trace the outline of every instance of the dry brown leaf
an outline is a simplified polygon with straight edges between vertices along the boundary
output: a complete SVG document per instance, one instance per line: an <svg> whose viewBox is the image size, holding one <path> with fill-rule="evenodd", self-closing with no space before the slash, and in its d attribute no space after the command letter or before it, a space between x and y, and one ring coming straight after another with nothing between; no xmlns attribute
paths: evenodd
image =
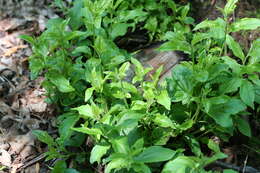
<svg viewBox="0 0 260 173"><path fill-rule="evenodd" d="M2 149L0 149L0 164L5 166L10 167L11 165L11 156L6 150Z"/></svg>
<svg viewBox="0 0 260 173"><path fill-rule="evenodd" d="M20 49L26 48L29 46L25 45L17 45L19 46L15 46L11 48L7 49L3 56L9 57L10 56L15 53Z"/></svg>

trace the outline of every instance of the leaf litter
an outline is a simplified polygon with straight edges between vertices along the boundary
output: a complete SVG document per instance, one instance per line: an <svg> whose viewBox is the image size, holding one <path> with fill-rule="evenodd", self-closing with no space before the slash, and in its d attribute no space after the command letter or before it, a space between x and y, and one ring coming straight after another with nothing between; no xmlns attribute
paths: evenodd
<svg viewBox="0 0 260 173"><path fill-rule="evenodd" d="M50 121L54 110L53 107L45 102L45 91L40 85L42 80L31 81L29 78L28 63L28 58L31 54L31 50L29 46L22 41L19 37L19 35L24 34L36 35L45 29L45 25L48 19L57 16L49 7L47 1L40 1L36 3L32 1L22 1L18 3L17 2L7 1L7 6L3 5L1 0L0 15L0 168L4 167L4 170L0 169L0 173L7 172L15 173L18 172L39 172L39 163L36 161L28 165L31 161L42 153L42 149L36 141L31 132L32 130L37 129L43 126L48 130L52 129ZM5 9L1 7L7 7Z"/></svg>

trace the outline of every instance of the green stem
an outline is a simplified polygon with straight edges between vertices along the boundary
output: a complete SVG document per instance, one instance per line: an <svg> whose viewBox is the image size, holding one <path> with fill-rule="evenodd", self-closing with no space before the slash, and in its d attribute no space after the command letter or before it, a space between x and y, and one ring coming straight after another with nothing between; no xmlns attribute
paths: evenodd
<svg viewBox="0 0 260 173"><path fill-rule="evenodd" d="M198 116L200 112L200 107L201 107L199 103L197 103L197 107L193 117L193 121L196 122L198 118Z"/></svg>
<svg viewBox="0 0 260 173"><path fill-rule="evenodd" d="M227 34L228 26L228 20L226 16L224 16L225 26L225 34L223 42L223 44L220 54L221 57L224 49L224 55L227 55L227 47L226 40L227 36L228 32Z"/></svg>

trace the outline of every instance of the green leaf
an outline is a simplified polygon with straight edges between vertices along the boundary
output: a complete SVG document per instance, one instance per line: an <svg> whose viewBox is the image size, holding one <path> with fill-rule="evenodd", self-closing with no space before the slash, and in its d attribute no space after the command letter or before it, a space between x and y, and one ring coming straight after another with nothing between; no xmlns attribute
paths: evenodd
<svg viewBox="0 0 260 173"><path fill-rule="evenodd" d="M126 154L129 153L130 150L128 142L128 138L126 137L120 137L117 139L111 140L112 146L115 152L118 153L122 153Z"/></svg>
<svg viewBox="0 0 260 173"><path fill-rule="evenodd" d="M233 123L231 115L234 115L240 112L245 110L246 108L246 106L238 99L233 99L233 98L231 99L225 103L219 104L211 105L208 113L218 124L224 127L232 127Z"/></svg>
<svg viewBox="0 0 260 173"><path fill-rule="evenodd" d="M93 93L94 90L95 89L91 87L91 88L86 89L85 94L85 100L83 101L87 102L91 97Z"/></svg>
<svg viewBox="0 0 260 173"><path fill-rule="evenodd" d="M209 20L205 20L201 22L202 23L197 24L193 30L194 31L205 28L213 27L214 23L214 21Z"/></svg>
<svg viewBox="0 0 260 173"><path fill-rule="evenodd" d="M232 13L233 13L236 7L236 2L237 4L238 0L228 0L228 1L224 8L224 12L225 16L227 16Z"/></svg>
<svg viewBox="0 0 260 173"><path fill-rule="evenodd" d="M76 128L72 128L72 130L83 133L90 135L93 135L96 136L99 140L100 136L101 134L102 136L102 131L100 129L96 128L89 128L82 126L83 127Z"/></svg>
<svg viewBox="0 0 260 173"><path fill-rule="evenodd" d="M260 61L260 39L256 39L258 40L255 40L252 44L250 49L248 53L248 56L252 57L249 59L249 63L252 64L259 63Z"/></svg>
<svg viewBox="0 0 260 173"><path fill-rule="evenodd" d="M36 44L35 43L35 41L33 37L26 35L21 35L18 37L24 40L32 45Z"/></svg>
<svg viewBox="0 0 260 173"><path fill-rule="evenodd" d="M71 129L76 123L79 119L79 117L80 116L69 113L66 113L68 114L64 114L59 117L58 116L59 125L58 127L59 133L64 140L68 138L69 138L72 133L72 130Z"/></svg>
<svg viewBox="0 0 260 173"><path fill-rule="evenodd" d="M44 143L45 143L50 146L56 145L55 144L54 139L45 131L38 130L34 130L33 129L32 134L37 137L37 139Z"/></svg>
<svg viewBox="0 0 260 173"><path fill-rule="evenodd" d="M72 168L67 168L69 169L66 169L64 173L81 173L76 170Z"/></svg>
<svg viewBox="0 0 260 173"><path fill-rule="evenodd" d="M198 161L190 157L184 156L180 156L175 159L166 163L162 171L162 173L181 173L194 172L191 170L195 169L198 162Z"/></svg>
<svg viewBox="0 0 260 173"><path fill-rule="evenodd" d="M204 33L202 33L198 32L198 33L193 34L193 38L191 43L193 44L191 45L194 45L205 39L208 39L209 38L208 34Z"/></svg>
<svg viewBox="0 0 260 173"><path fill-rule="evenodd" d="M244 119L238 116L235 118L236 127L237 126L239 131L244 135L250 137L251 137L251 129L249 124L248 121L247 121Z"/></svg>
<svg viewBox="0 0 260 173"><path fill-rule="evenodd" d="M128 166L129 162L129 161L123 158L116 158L118 159L114 159L110 162L109 162L105 168L105 173L109 173L114 169L118 169L123 168Z"/></svg>
<svg viewBox="0 0 260 173"><path fill-rule="evenodd" d="M95 119L95 116L93 112L92 108L88 103L87 105L83 105L75 108L72 108L72 110L75 110L79 112L79 114L84 116L85 117Z"/></svg>
<svg viewBox="0 0 260 173"><path fill-rule="evenodd" d="M33 56L32 55L29 59L29 66L31 71L30 76L30 77L32 80L36 79L36 78L43 69L45 65L44 64L43 60L39 58L37 58Z"/></svg>
<svg viewBox="0 0 260 173"><path fill-rule="evenodd" d="M112 27L111 36L112 39L115 39L116 37L125 35L129 26L129 24L123 23L116 23L111 26Z"/></svg>
<svg viewBox="0 0 260 173"><path fill-rule="evenodd" d="M243 61L244 61L245 57L244 53L243 53L242 49L239 44L240 43L238 43L234 40L232 36L228 35L226 37L226 42L229 48L230 49L231 49L234 55L239 58Z"/></svg>
<svg viewBox="0 0 260 173"><path fill-rule="evenodd" d="M244 103L252 108L254 108L254 104L255 96L253 84L247 80L243 80L241 85L239 95L240 93L240 97Z"/></svg>
<svg viewBox="0 0 260 173"><path fill-rule="evenodd" d="M125 62L124 65L123 63L119 69L119 75L122 80L127 74L126 73L127 71L130 67L130 63L129 62Z"/></svg>
<svg viewBox="0 0 260 173"><path fill-rule="evenodd" d="M171 104L171 100L168 94L167 90L162 90L161 92L157 97L157 102L162 105L168 110L170 110Z"/></svg>
<svg viewBox="0 0 260 173"><path fill-rule="evenodd" d="M242 79L237 77L232 77L231 79L225 82L220 85L220 89L219 89L221 94L229 93L234 92L236 92L241 85Z"/></svg>
<svg viewBox="0 0 260 173"><path fill-rule="evenodd" d="M91 49L87 46L78 46L80 47L76 47L72 52L72 55L76 55L75 56L81 53L88 54L86 55L91 55Z"/></svg>
<svg viewBox="0 0 260 173"><path fill-rule="evenodd" d="M66 93L75 91L75 90L70 84L69 80L66 79L63 75L53 72L47 74L47 78L57 87L60 92Z"/></svg>
<svg viewBox="0 0 260 173"><path fill-rule="evenodd" d="M260 19L254 18L243 18L239 20L233 23L232 22L231 28L231 32L235 32L243 30L254 30L258 28L259 26L260 28Z"/></svg>
<svg viewBox="0 0 260 173"><path fill-rule="evenodd" d="M176 153L175 151L167 148L164 148L160 146L153 146L146 148L144 151L134 158L135 161L145 163L150 163L166 161L171 159Z"/></svg>
<svg viewBox="0 0 260 173"><path fill-rule="evenodd" d="M212 140L210 140L212 139L208 140L208 144L207 144L210 149L216 153L219 153L220 151L219 145Z"/></svg>
<svg viewBox="0 0 260 173"><path fill-rule="evenodd" d="M152 33L155 33L157 29L158 25L158 22L156 17L150 17L146 22L145 26L143 27Z"/></svg>
<svg viewBox="0 0 260 173"><path fill-rule="evenodd" d="M223 173L238 173L238 172L231 169L225 169L224 168Z"/></svg>
<svg viewBox="0 0 260 173"><path fill-rule="evenodd" d="M64 160L58 160L55 164L54 168L52 169L51 173L56 173L65 172L66 168L67 168L66 163Z"/></svg>
<svg viewBox="0 0 260 173"><path fill-rule="evenodd" d="M107 152L110 147L108 144L107 146L101 145L96 145L92 148L90 156L90 162L92 165L95 161L96 162L100 163L101 159Z"/></svg>
<svg viewBox="0 0 260 173"><path fill-rule="evenodd" d="M162 51L172 51L177 50L182 51L188 54L191 54L191 48L190 44L186 41L182 40L173 40L169 41L161 45L157 50Z"/></svg>
<svg viewBox="0 0 260 173"><path fill-rule="evenodd" d="M156 114L154 120L153 118L153 122L161 127L166 127L164 128L170 127L174 127L174 125L171 119L169 118L165 115L160 114Z"/></svg>
<svg viewBox="0 0 260 173"><path fill-rule="evenodd" d="M134 170L135 171L139 173L151 173L151 172L150 168L146 165L142 163L136 163L132 165L132 166Z"/></svg>
<svg viewBox="0 0 260 173"><path fill-rule="evenodd" d="M200 82L206 82L208 80L209 74L207 71L204 70L202 71L203 70L196 72L195 79Z"/></svg>
<svg viewBox="0 0 260 173"><path fill-rule="evenodd" d="M148 14L149 13L145 12L140 8L139 9L129 10L122 10L119 15L119 17L118 15L120 21L127 21L133 19L139 18L140 19Z"/></svg>

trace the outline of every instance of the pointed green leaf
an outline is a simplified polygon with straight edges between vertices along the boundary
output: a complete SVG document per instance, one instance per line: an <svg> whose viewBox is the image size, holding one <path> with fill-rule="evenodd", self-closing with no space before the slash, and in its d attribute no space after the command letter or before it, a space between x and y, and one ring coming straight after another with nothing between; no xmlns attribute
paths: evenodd
<svg viewBox="0 0 260 173"><path fill-rule="evenodd" d="M220 93L223 94L227 93L236 92L241 85L242 79L237 77L234 77L232 78L224 83L223 82L220 86Z"/></svg>
<svg viewBox="0 0 260 173"><path fill-rule="evenodd" d="M80 115L82 115L86 117L93 118L95 118L95 116L91 107L91 106L87 104L88 105L84 105L74 108L71 109L74 110L78 111Z"/></svg>
<svg viewBox="0 0 260 173"><path fill-rule="evenodd" d="M169 118L165 115L160 114L156 114L154 120L153 118L153 122L161 127L166 127L164 128L170 127L174 127L174 125L171 119Z"/></svg>
<svg viewBox="0 0 260 173"><path fill-rule="evenodd" d="M227 16L232 13L233 13L236 7L236 2L237 4L238 0L228 0L228 1L224 8L224 12L225 16Z"/></svg>
<svg viewBox="0 0 260 173"><path fill-rule="evenodd" d="M233 23L232 22L231 28L231 32L235 32L243 30L254 30L258 28L259 26L260 28L260 19L254 18L245 18L241 19Z"/></svg>
<svg viewBox="0 0 260 173"><path fill-rule="evenodd" d="M161 45L157 50L162 51L173 51L175 50L182 51L188 54L191 54L191 48L190 44L186 41L182 40L173 40L169 41Z"/></svg>
<svg viewBox="0 0 260 173"><path fill-rule="evenodd" d="M253 84L247 80L243 80L240 88L240 97L244 103L252 108L254 108L255 90L254 92L254 89Z"/></svg>
<svg viewBox="0 0 260 173"><path fill-rule="evenodd" d="M95 88L88 88L87 90L86 88L85 95L85 102L87 102L91 97L93 93L94 89Z"/></svg>
<svg viewBox="0 0 260 173"><path fill-rule="evenodd" d="M90 162L92 165L95 161L96 162L100 163L101 159L107 152L110 147L109 145L105 146L106 145L95 145L91 151L90 158Z"/></svg>
<svg viewBox="0 0 260 173"><path fill-rule="evenodd" d="M248 121L247 121L244 119L238 116L235 118L236 127L237 126L239 131L244 135L250 137L251 137L251 129L249 124Z"/></svg>
<svg viewBox="0 0 260 173"><path fill-rule="evenodd" d="M115 152L118 153L122 153L127 154L130 150L128 142L128 138L126 137L120 137L117 139L111 140L112 146Z"/></svg>
<svg viewBox="0 0 260 173"><path fill-rule="evenodd" d="M33 130L32 134L37 137L37 139L44 143L49 144L47 145L51 146L55 145L54 139L45 131L37 130Z"/></svg>
<svg viewBox="0 0 260 173"><path fill-rule="evenodd" d="M229 48L230 49L231 49L234 55L239 58L243 61L244 61L245 57L244 53L243 53L242 49L239 44L240 43L238 43L234 40L232 36L228 35L226 37L226 42Z"/></svg>
<svg viewBox="0 0 260 173"><path fill-rule="evenodd" d="M171 100L168 94L167 90L162 90L159 96L157 96L157 102L162 105L168 110L170 110L171 104Z"/></svg>
<svg viewBox="0 0 260 173"><path fill-rule="evenodd" d="M146 148L144 151L134 158L135 161L145 163L150 163L166 161L171 159L176 153L176 151L166 148L164 148L160 146L153 146Z"/></svg>
<svg viewBox="0 0 260 173"><path fill-rule="evenodd" d="M190 157L184 156L180 156L175 159L166 163L162 171L162 173L186 173L188 169L189 171L187 172L194 172L191 170L195 169L198 162L198 160L196 160Z"/></svg>
<svg viewBox="0 0 260 173"><path fill-rule="evenodd" d="M233 123L231 115L234 115L246 109L246 107L243 103L243 102L238 99L234 99L232 98L225 103L219 104L212 104L210 107L208 114L220 125L224 127L230 127L234 124Z"/></svg>
<svg viewBox="0 0 260 173"><path fill-rule="evenodd" d="M196 25L194 29L193 30L195 31L200 29L212 27L214 25L214 21L206 20L204 20L204 21Z"/></svg>
<svg viewBox="0 0 260 173"><path fill-rule="evenodd" d="M123 23L116 23L111 26L112 28L111 36L113 40L114 39L116 38L116 37L125 35L129 26L129 24Z"/></svg>
<svg viewBox="0 0 260 173"><path fill-rule="evenodd" d="M256 39L258 40L255 40L252 44L250 49L248 53L248 56L250 56L249 62L250 64L259 63L260 61L260 39Z"/></svg>
<svg viewBox="0 0 260 173"><path fill-rule="evenodd" d="M129 163L129 161L123 158L116 158L118 159L113 159L112 161L108 163L105 169L105 173L109 173L114 169L118 169L122 168L127 167L127 166Z"/></svg>
<svg viewBox="0 0 260 173"><path fill-rule="evenodd" d="M75 90L70 84L69 80L68 80L62 75L55 72L53 72L48 74L47 73L47 78L57 87L60 92L66 93L75 91Z"/></svg>

